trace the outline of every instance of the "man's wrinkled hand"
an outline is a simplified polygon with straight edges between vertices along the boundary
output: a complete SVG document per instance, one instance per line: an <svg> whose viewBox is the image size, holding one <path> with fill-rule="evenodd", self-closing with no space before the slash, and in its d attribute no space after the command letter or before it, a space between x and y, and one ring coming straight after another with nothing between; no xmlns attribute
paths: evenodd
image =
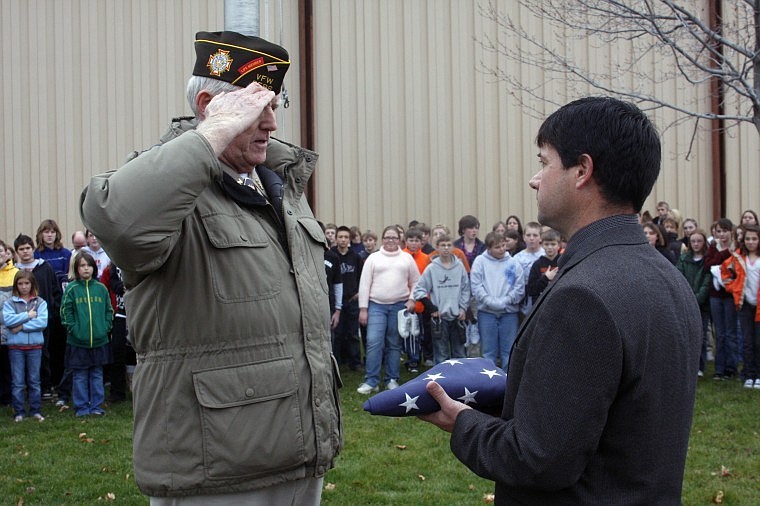
<svg viewBox="0 0 760 506"><path fill-rule="evenodd" d="M206 106L199 124L196 130L209 141L217 156L222 153L233 139L246 130L258 120L263 110L271 103L275 96L273 92L254 82L245 88L227 93L221 93L213 97Z"/></svg>

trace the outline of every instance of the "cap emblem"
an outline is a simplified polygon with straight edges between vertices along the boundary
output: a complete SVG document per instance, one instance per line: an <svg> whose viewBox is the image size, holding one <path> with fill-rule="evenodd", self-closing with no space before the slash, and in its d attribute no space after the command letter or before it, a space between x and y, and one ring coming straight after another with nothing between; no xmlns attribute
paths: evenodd
<svg viewBox="0 0 760 506"><path fill-rule="evenodd" d="M220 49L214 54L210 55L207 65L210 75L215 76L220 76L224 72L229 71L233 60L229 55L230 51Z"/></svg>

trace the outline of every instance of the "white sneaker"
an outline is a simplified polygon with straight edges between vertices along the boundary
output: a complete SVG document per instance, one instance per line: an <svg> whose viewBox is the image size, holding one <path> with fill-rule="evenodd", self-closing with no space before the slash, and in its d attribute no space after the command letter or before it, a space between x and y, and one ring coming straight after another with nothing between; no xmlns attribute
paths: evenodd
<svg viewBox="0 0 760 506"><path fill-rule="evenodd" d="M38 413L33 415L33 418L39 422L41 422L45 420L45 418L40 414Z"/></svg>
<svg viewBox="0 0 760 506"><path fill-rule="evenodd" d="M393 379L392 379L387 382L386 387L387 390L393 390L399 387L399 385L397 381Z"/></svg>
<svg viewBox="0 0 760 506"><path fill-rule="evenodd" d="M363 383L357 388L357 392L363 395L368 395L374 392L378 392L380 387L376 386L371 386L367 383Z"/></svg>
<svg viewBox="0 0 760 506"><path fill-rule="evenodd" d="M754 389L760 389L760 378L756 379L755 378L754 385Z"/></svg>
<svg viewBox="0 0 760 506"><path fill-rule="evenodd" d="M405 309L401 309L398 313L397 317L398 331L401 338L406 339L410 336L411 326L410 313Z"/></svg>
<svg viewBox="0 0 760 506"><path fill-rule="evenodd" d="M418 316L414 313L410 313L410 324L411 322L410 328L409 335L415 338L419 336L421 332L420 327L420 321Z"/></svg>
<svg viewBox="0 0 760 506"><path fill-rule="evenodd" d="M744 384L744 388L753 388L754 386L754 380L750 379L747 379Z"/></svg>

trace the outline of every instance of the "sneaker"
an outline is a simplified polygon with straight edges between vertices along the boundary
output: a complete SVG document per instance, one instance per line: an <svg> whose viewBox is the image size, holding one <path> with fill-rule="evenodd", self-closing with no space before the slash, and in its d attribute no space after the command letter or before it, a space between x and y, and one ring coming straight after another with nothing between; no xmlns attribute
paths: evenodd
<svg viewBox="0 0 760 506"><path fill-rule="evenodd" d="M410 321L410 329L409 333L410 337L416 338L416 337L420 336L421 332L420 325L420 319L415 313L409 313Z"/></svg>
<svg viewBox="0 0 760 506"><path fill-rule="evenodd" d="M399 385L397 381L393 379L392 379L387 382L386 387L387 390L393 390L399 387Z"/></svg>
<svg viewBox="0 0 760 506"><path fill-rule="evenodd" d="M754 381L751 379L747 379L744 383L744 388L753 388L754 386Z"/></svg>
<svg viewBox="0 0 760 506"><path fill-rule="evenodd" d="M755 378L754 385L754 389L760 389L760 378L756 379Z"/></svg>
<svg viewBox="0 0 760 506"><path fill-rule="evenodd" d="M410 313L405 309L403 309L398 312L397 318L398 326L398 330L400 337L404 339L408 339L410 335L411 327Z"/></svg>
<svg viewBox="0 0 760 506"><path fill-rule="evenodd" d="M22 422L24 418L22 415L16 415L14 418L14 422L19 423L17 422Z"/></svg>
<svg viewBox="0 0 760 506"><path fill-rule="evenodd" d="M99 408L95 408L90 411L90 414L93 415L98 416L102 416L106 414L107 413L103 410Z"/></svg>
<svg viewBox="0 0 760 506"><path fill-rule="evenodd" d="M58 407L62 407L66 405L66 400L62 399L58 399L55 403L55 406Z"/></svg>
<svg viewBox="0 0 760 506"><path fill-rule="evenodd" d="M699 370L697 375L699 376L697 377L702 377L704 376L704 372L700 370Z"/></svg>
<svg viewBox="0 0 760 506"><path fill-rule="evenodd" d="M434 364L432 360L428 359L427 358L424 362L424 365L427 367L433 367Z"/></svg>
<svg viewBox="0 0 760 506"><path fill-rule="evenodd" d="M726 375L725 377L724 375L719 373L715 373L713 376L713 380L722 381L726 379Z"/></svg>
<svg viewBox="0 0 760 506"><path fill-rule="evenodd" d="M363 395L368 395L374 392L378 392L380 387L376 386L371 386L367 383L363 383L357 388L357 392Z"/></svg>
<svg viewBox="0 0 760 506"><path fill-rule="evenodd" d="M33 415L33 418L39 422L41 422L45 420L45 418L39 413L37 413Z"/></svg>

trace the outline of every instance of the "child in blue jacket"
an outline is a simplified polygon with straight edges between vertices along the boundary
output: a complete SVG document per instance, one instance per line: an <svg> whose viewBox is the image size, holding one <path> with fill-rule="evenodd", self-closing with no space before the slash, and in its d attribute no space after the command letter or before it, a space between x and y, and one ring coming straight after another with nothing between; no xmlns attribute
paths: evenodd
<svg viewBox="0 0 760 506"><path fill-rule="evenodd" d="M32 272L22 269L15 274L11 297L3 305L3 320L9 332L7 341L12 377L12 399L15 422L21 422L27 414L26 410L24 390L28 390L29 410L33 418L40 422L44 420L41 411L40 369L44 339L43 332L48 324L48 313L46 301L39 296L36 280Z"/></svg>

